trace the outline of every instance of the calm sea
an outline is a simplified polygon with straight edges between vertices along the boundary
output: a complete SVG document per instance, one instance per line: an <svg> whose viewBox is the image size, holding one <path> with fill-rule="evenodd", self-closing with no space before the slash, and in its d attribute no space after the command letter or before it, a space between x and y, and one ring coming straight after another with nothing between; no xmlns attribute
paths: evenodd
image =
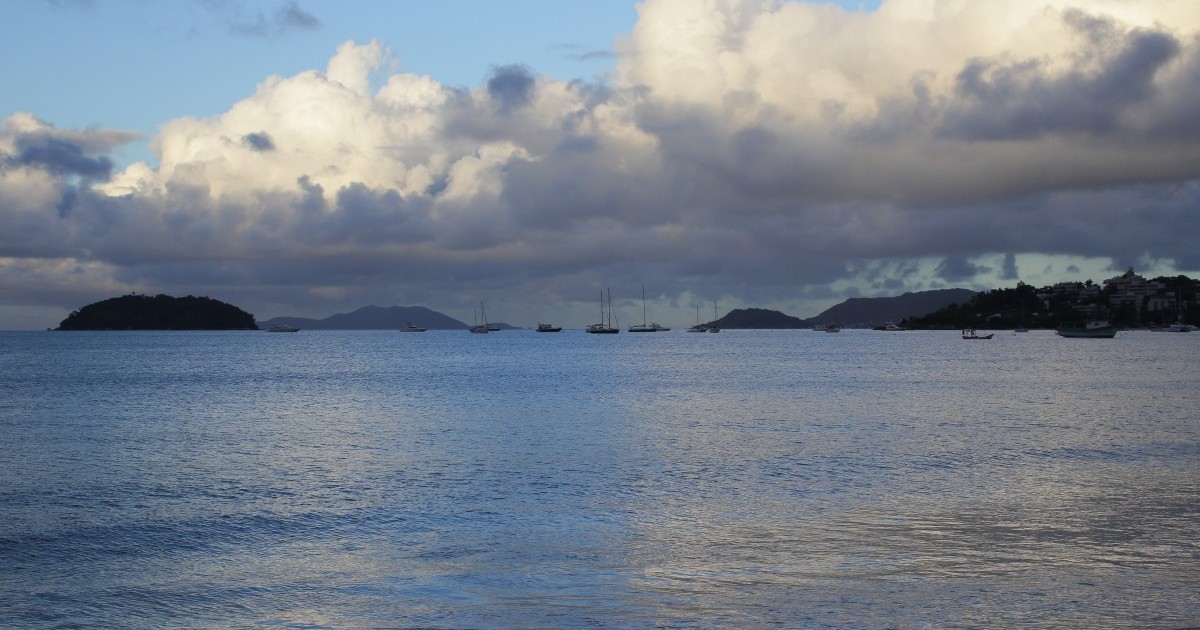
<svg viewBox="0 0 1200 630"><path fill-rule="evenodd" d="M962 341L957 332L751 331L595 336L576 330L556 334L448 332L0 333L0 626L11 628L279 627L284 628L1177 628L1200 625L1200 334L1123 332L1114 340L1063 339L1046 332L999 333L991 341Z"/></svg>

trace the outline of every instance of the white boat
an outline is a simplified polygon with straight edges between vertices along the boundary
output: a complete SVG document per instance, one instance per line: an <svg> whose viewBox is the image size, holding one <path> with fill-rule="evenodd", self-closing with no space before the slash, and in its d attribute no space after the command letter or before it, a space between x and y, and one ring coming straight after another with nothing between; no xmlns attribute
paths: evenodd
<svg viewBox="0 0 1200 630"><path fill-rule="evenodd" d="M401 330L401 332L424 332L428 329L417 326L409 322Z"/></svg>
<svg viewBox="0 0 1200 630"><path fill-rule="evenodd" d="M609 288L607 309L604 300L604 292L601 292L600 313L600 322L586 327L585 332L592 334L618 334L621 330L613 324L613 313L611 303L611 290Z"/></svg>
<svg viewBox="0 0 1200 630"><path fill-rule="evenodd" d="M990 333L986 335L978 335L974 329L964 329L962 332L962 339L967 340L985 340L992 339L995 333Z"/></svg>
<svg viewBox="0 0 1200 630"><path fill-rule="evenodd" d="M301 328L285 324L273 324L268 330L268 332L298 332Z"/></svg>

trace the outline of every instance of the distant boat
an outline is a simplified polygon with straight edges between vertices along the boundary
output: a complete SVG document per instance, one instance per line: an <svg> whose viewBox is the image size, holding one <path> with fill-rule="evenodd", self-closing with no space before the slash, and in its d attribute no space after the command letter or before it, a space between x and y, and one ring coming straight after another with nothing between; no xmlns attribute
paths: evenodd
<svg viewBox="0 0 1200 630"><path fill-rule="evenodd" d="M705 332L710 333L720 333L721 331L720 327L715 323L718 319L717 303L714 299L714 323L706 328Z"/></svg>
<svg viewBox="0 0 1200 630"><path fill-rule="evenodd" d="M893 332L894 331L904 331L905 329L894 324L894 323L889 322L883 325L874 327L872 330Z"/></svg>
<svg viewBox="0 0 1200 630"><path fill-rule="evenodd" d="M551 324L539 323L536 328L536 332L561 332L562 328L558 326L554 326Z"/></svg>
<svg viewBox="0 0 1200 630"><path fill-rule="evenodd" d="M273 324L268 330L268 332L298 332L301 328L286 324Z"/></svg>
<svg viewBox="0 0 1200 630"><path fill-rule="evenodd" d="M1071 338L1114 338L1119 329L1103 321L1087 321L1084 326L1060 326L1056 332L1059 336Z"/></svg>
<svg viewBox="0 0 1200 630"><path fill-rule="evenodd" d="M662 326L656 322L648 324L646 322L646 306L644 286L643 284L642 289L643 313L643 323L639 325L631 325L628 329L629 332L652 332L669 331L670 329Z"/></svg>
<svg viewBox="0 0 1200 630"><path fill-rule="evenodd" d="M990 333L986 335L977 335L975 329L964 329L962 332L962 339L967 340L984 340L993 338L994 333Z"/></svg>
<svg viewBox="0 0 1200 630"><path fill-rule="evenodd" d="M613 324L613 314L611 302L611 290L609 288L607 309L604 298L604 292L601 292L600 311L600 322L586 327L585 332L592 334L618 334L621 330Z"/></svg>
<svg viewBox="0 0 1200 630"><path fill-rule="evenodd" d="M469 332L473 334L486 334L491 331L486 321L486 315L483 307L483 303L481 300L481 305L480 312L483 323L476 323L469 328Z"/></svg>
<svg viewBox="0 0 1200 630"><path fill-rule="evenodd" d="M401 332L424 332L428 329L417 326L409 322L401 330Z"/></svg>
<svg viewBox="0 0 1200 630"><path fill-rule="evenodd" d="M706 332L706 327L700 324L699 317L699 307L697 304L696 311L696 324L693 326L688 328L685 332L695 333L699 332L700 333Z"/></svg>
<svg viewBox="0 0 1200 630"><path fill-rule="evenodd" d="M841 332L841 328L835 324L831 324L826 326L824 330L827 333L837 333Z"/></svg>

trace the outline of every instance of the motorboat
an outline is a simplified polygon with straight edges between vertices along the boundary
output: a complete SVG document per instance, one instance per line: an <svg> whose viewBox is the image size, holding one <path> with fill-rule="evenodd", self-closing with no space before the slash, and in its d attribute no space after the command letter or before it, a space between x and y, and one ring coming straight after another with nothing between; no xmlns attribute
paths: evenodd
<svg viewBox="0 0 1200 630"><path fill-rule="evenodd" d="M536 332L561 332L562 328L559 326L555 326L551 324L539 323L536 328Z"/></svg>
<svg viewBox="0 0 1200 630"><path fill-rule="evenodd" d="M298 327L286 324L273 324L268 330L268 332L297 332L301 329Z"/></svg>
<svg viewBox="0 0 1200 630"><path fill-rule="evenodd" d="M409 322L401 330L401 332L424 332L428 329L417 326Z"/></svg>
<svg viewBox="0 0 1200 630"><path fill-rule="evenodd" d="M962 339L967 340L981 340L992 339L995 333L990 333L986 335L977 335L975 329L964 329L962 332Z"/></svg>

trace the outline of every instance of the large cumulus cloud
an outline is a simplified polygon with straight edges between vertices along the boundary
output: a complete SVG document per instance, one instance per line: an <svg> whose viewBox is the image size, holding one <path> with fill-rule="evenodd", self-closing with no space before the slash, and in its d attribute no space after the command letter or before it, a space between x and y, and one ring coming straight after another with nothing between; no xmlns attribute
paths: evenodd
<svg viewBox="0 0 1200 630"><path fill-rule="evenodd" d="M604 85L557 81L521 64L499 63L480 87L454 89L423 75L396 73L384 42L344 43L323 70L265 78L256 91L217 117L167 120L153 143L159 161L115 170L108 153L132 136L112 130L61 130L27 113L8 117L0 134L0 218L10 226L0 238L6 301L20 300L14 287L45 276L71 286L68 268L79 268L77 302L112 288L213 293L259 310L319 313L371 303L425 303L438 309L474 303L481 294L512 296L523 304L587 302L607 283L648 284L665 307L683 296L765 305L811 296L926 288L987 277L1014 279L1017 253L1166 261L1184 269L1200 269L1196 248L1200 169L1200 14L1188 1L888 0L874 13L848 13L834 6L757 0L651 0L640 5L638 24L616 47L617 67Z"/></svg>

